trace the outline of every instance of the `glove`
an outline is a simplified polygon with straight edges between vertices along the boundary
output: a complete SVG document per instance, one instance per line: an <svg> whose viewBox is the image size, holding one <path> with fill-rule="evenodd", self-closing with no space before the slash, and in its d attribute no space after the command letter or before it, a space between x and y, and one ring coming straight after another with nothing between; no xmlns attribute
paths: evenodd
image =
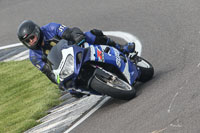
<svg viewBox="0 0 200 133"><path fill-rule="evenodd" d="M57 81L56 81L54 73L52 73L51 68L47 62L42 69L41 71L46 75L49 79L50 80L54 83L57 84Z"/></svg>

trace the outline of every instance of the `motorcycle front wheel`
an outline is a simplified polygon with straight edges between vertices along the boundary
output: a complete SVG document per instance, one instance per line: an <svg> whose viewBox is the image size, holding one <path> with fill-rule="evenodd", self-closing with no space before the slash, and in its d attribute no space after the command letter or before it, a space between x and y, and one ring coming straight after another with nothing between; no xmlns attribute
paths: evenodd
<svg viewBox="0 0 200 133"><path fill-rule="evenodd" d="M110 96L117 99L128 100L129 100L135 97L136 96L136 92L134 88L134 87L131 86L126 82L122 80L114 75L109 75L108 77L108 73L106 73L102 71L102 73L100 74L95 74L92 79L90 84L91 88L92 88L98 92L102 94Z"/></svg>

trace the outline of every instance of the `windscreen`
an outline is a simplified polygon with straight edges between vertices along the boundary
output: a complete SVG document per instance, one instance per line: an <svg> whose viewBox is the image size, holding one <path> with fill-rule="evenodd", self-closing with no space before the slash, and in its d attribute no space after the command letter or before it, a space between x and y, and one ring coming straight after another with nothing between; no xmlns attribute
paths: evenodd
<svg viewBox="0 0 200 133"><path fill-rule="evenodd" d="M62 49L65 49L69 47L68 45L68 41L64 40L59 41L53 48L52 48L47 57L47 58L51 65L54 70L58 69L59 66L62 59Z"/></svg>

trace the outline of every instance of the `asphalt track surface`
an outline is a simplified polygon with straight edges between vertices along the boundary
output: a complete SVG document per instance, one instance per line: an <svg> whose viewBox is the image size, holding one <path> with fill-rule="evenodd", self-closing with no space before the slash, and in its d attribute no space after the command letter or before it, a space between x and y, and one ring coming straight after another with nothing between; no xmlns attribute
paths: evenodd
<svg viewBox="0 0 200 133"><path fill-rule="evenodd" d="M200 51L200 14L200 1L196 0L106 0L60 0L56 1L50 0L18 0L12 1L4 0L0 0L0 16L1 20L0 27L0 46L6 45L18 42L16 35L17 27L23 19L29 19L33 20L41 25L51 22L55 22L62 23L70 27L77 26L85 31L93 28L97 28L108 31L123 31L128 32L138 37L142 44L142 56L151 62L155 68L155 75L152 80L144 84L138 84L136 87L138 91L136 99L128 101L122 101L113 99L109 100L106 104L80 125L70 132L75 133L163 133L200 133L200 87Z"/></svg>

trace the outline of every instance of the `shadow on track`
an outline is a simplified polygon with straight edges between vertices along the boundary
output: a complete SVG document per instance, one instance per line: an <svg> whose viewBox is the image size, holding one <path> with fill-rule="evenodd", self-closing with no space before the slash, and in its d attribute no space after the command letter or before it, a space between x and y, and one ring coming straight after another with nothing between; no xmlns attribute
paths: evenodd
<svg viewBox="0 0 200 133"><path fill-rule="evenodd" d="M114 106L114 108L118 106L129 102L135 99L141 95L143 91L144 91L150 87L147 86L152 86L154 84L163 77L167 74L175 70L176 69L172 69L170 70L164 71L160 71L156 72L152 79L150 81L143 83L139 82L135 84L137 85L134 86L137 92L136 97L128 101L124 100L122 100L111 98L102 106L102 108L109 107L109 108L111 107L113 108Z"/></svg>

